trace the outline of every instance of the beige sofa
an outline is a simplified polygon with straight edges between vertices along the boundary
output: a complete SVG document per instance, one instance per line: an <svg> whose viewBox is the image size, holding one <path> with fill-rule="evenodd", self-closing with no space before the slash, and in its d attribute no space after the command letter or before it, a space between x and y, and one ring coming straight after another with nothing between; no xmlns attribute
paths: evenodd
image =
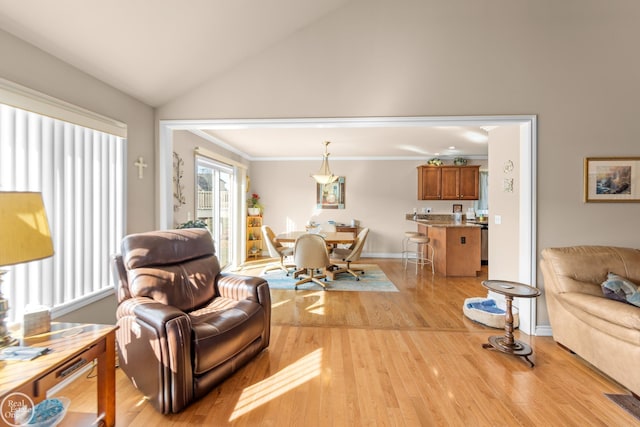
<svg viewBox="0 0 640 427"><path fill-rule="evenodd" d="M636 366L640 358L640 307L604 297L601 285L606 279L609 272L622 276L636 284L640 284L640 250L636 249L605 246L576 246L562 248L550 248L542 250L541 267L544 279L544 287L548 311L555 341L578 355L634 393L640 396L640 371Z"/></svg>

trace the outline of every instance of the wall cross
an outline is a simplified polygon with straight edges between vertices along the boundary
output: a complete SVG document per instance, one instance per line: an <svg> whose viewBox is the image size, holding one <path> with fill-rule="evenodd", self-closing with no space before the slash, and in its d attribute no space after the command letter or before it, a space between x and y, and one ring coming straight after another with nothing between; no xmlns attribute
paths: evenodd
<svg viewBox="0 0 640 427"><path fill-rule="evenodd" d="M144 161L143 157L141 155L134 164L138 169L138 177L139 179L143 179L143 175L144 169L145 168L148 166Z"/></svg>

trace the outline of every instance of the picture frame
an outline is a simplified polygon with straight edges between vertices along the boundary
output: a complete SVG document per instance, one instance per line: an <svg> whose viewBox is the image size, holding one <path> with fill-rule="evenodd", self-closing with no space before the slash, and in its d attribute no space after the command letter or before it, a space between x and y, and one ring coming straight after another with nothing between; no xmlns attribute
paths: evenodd
<svg viewBox="0 0 640 427"><path fill-rule="evenodd" d="M584 161L584 202L640 202L640 157L587 157Z"/></svg>
<svg viewBox="0 0 640 427"><path fill-rule="evenodd" d="M462 209L463 205L461 204L453 204L453 213L462 213Z"/></svg>
<svg viewBox="0 0 640 427"><path fill-rule="evenodd" d="M327 184L317 184L317 209L345 209L345 177L341 176L335 182Z"/></svg>

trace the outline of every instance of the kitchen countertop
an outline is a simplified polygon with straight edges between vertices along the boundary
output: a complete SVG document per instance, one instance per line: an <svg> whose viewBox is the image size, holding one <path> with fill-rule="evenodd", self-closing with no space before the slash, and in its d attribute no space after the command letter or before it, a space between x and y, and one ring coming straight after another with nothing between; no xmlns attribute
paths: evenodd
<svg viewBox="0 0 640 427"><path fill-rule="evenodd" d="M458 222L460 223L448 221L426 220L420 219L414 220L410 220L411 221L423 225L431 227L458 227L465 228L463 227L479 228L483 225L469 222Z"/></svg>
<svg viewBox="0 0 640 427"><path fill-rule="evenodd" d="M419 224L432 227L483 227L488 225L488 220L479 221L476 219L466 221L466 215L463 215L463 220L460 222L456 222L451 214L417 214L415 220L413 214L406 214L405 218L409 221Z"/></svg>

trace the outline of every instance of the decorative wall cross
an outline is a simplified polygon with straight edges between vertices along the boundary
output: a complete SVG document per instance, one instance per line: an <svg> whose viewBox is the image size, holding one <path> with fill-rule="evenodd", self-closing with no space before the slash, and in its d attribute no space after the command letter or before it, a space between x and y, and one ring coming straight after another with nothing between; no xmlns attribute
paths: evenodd
<svg viewBox="0 0 640 427"><path fill-rule="evenodd" d="M145 168L148 166L144 161L143 157L141 155L134 164L138 169L138 177L139 179L143 179L143 175L144 169Z"/></svg>

